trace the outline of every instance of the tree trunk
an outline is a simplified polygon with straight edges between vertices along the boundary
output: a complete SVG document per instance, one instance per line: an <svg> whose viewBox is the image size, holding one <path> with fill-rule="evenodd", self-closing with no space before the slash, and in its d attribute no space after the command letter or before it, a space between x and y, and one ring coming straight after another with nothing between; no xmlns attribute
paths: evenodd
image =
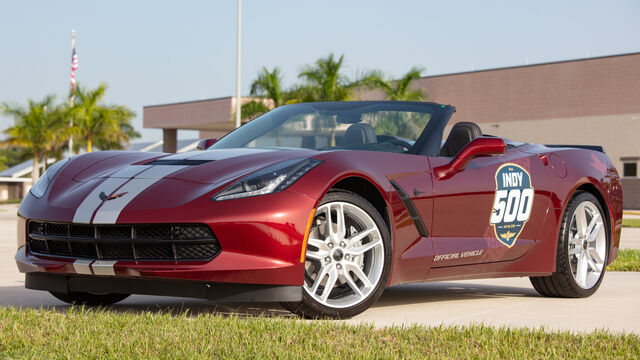
<svg viewBox="0 0 640 360"><path fill-rule="evenodd" d="M90 136L87 140L87 151L88 153L92 152L92 142Z"/></svg>
<svg viewBox="0 0 640 360"><path fill-rule="evenodd" d="M34 154L33 164L32 175L32 185L36 184L35 183L39 178L39 164L38 153Z"/></svg>

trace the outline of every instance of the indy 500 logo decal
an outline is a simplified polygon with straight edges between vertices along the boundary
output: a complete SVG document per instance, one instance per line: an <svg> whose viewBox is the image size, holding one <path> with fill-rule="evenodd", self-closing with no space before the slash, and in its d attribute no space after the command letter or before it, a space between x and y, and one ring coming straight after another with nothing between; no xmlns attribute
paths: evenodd
<svg viewBox="0 0 640 360"><path fill-rule="evenodd" d="M524 226L529 219L531 213L534 197L534 188L532 187L530 174L523 168L515 164L509 163L500 166L496 172L496 189L492 212L490 218L490 224L494 227L494 231L497 239L508 247L513 247Z"/></svg>

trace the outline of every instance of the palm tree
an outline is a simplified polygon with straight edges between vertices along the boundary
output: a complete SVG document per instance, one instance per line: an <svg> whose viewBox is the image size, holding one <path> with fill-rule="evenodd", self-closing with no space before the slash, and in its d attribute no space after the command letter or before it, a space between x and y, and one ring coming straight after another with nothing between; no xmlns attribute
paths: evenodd
<svg viewBox="0 0 640 360"><path fill-rule="evenodd" d="M122 148L122 142L129 142L132 138L139 137L139 134L134 131L129 121L135 117L135 113L129 109L123 106L104 105L102 102L106 92L107 87L106 83L100 83L98 87L94 89L87 89L77 85L75 92L76 100L74 105L71 109L71 113L74 119L74 131L79 137L79 142L86 144L86 152L91 152L94 144L98 145L101 149L118 148Z"/></svg>
<svg viewBox="0 0 640 360"><path fill-rule="evenodd" d="M2 143L25 148L29 150L33 157L33 165L32 174L33 184L39 177L39 167L40 159L44 158L45 162L48 156L57 143L65 142L65 132L63 129L63 118L59 106L54 105L54 95L48 95L42 101L38 102L28 99L28 104L26 108L19 106L11 106L5 103L0 107L3 114L14 118L14 125L3 131L9 138Z"/></svg>
<svg viewBox="0 0 640 360"><path fill-rule="evenodd" d="M252 81L250 94L254 96L266 97L272 100L274 107L278 107L284 104L284 94L281 85L283 80L279 68L275 67L271 72L265 67L263 67L256 80Z"/></svg>
<svg viewBox="0 0 640 360"><path fill-rule="evenodd" d="M241 105L241 114L244 121L249 121L260 115L267 112L273 108L280 106L284 104L284 95L285 95L281 89L282 77L279 68L275 67L271 72L264 66L259 73L256 79L252 82L251 87L250 94L257 97L270 99L273 103L273 107L270 106L261 99L257 100L252 100ZM232 114L232 120L236 117Z"/></svg>
<svg viewBox="0 0 640 360"><path fill-rule="evenodd" d="M403 101L421 101L426 99L427 95L421 89L417 89L412 86L415 81L421 78L421 75L424 69L420 67L413 67L404 76L397 80L385 80L385 76L380 72L371 75L365 87L370 88L378 88L383 90L388 100ZM376 119L372 125L377 132L394 134L413 139L417 137L426 124L429 119L428 115L410 114L395 112L394 113L382 114Z"/></svg>
<svg viewBox="0 0 640 360"><path fill-rule="evenodd" d="M381 88L385 93L388 100L408 101L420 101L425 100L429 97L420 89L416 89L412 86L415 81L421 78L421 74L424 72L424 68L418 67L413 67L404 76L397 80L384 80L384 76L382 74L378 74L370 79L369 82L373 87Z"/></svg>
<svg viewBox="0 0 640 360"><path fill-rule="evenodd" d="M106 109L108 110L102 112L103 117L106 112L115 121L118 131L103 133L102 136L94 137L93 142L97 148L104 150L113 149L124 149L124 145L129 143L131 139L140 137L140 135L131 124L129 121L135 117L135 113L126 107L124 106L111 106Z"/></svg>
<svg viewBox="0 0 640 360"><path fill-rule="evenodd" d="M271 110L263 101L257 100L253 100L242 104L241 109L241 113L243 122L247 122ZM232 114L232 119L235 119L235 114Z"/></svg>
<svg viewBox="0 0 640 360"><path fill-rule="evenodd" d="M314 65L305 65L300 72L298 77L305 80L308 87L313 95L316 101L342 101L349 100L351 95L351 89L353 85L346 76L340 73L344 60L344 55L342 55L336 60L332 52L328 57L317 60Z"/></svg>

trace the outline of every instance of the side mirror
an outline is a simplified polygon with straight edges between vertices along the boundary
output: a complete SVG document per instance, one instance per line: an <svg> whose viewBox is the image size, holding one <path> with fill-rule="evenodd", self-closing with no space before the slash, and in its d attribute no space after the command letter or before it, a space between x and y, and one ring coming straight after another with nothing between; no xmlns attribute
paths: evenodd
<svg viewBox="0 0 640 360"><path fill-rule="evenodd" d="M506 151L506 145L503 139L490 137L478 137L470 142L463 148L459 152L448 164L433 168L435 177L439 180L444 180L453 176L457 173L463 171L471 160L477 157L497 155L503 155Z"/></svg>
<svg viewBox="0 0 640 360"><path fill-rule="evenodd" d="M209 148L211 146L216 143L218 139L212 138L208 138L206 139L200 140L197 145L197 150L205 150Z"/></svg>

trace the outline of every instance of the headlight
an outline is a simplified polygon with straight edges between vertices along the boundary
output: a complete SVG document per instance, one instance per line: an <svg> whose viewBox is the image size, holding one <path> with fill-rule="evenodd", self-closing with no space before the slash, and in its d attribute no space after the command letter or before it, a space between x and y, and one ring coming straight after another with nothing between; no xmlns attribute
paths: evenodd
<svg viewBox="0 0 640 360"><path fill-rule="evenodd" d="M67 158L57 162L48 168L38 181L32 186L30 190L31 194L37 198L39 198L44 194L48 187L50 183L54 178L57 173L69 160L69 158Z"/></svg>
<svg viewBox="0 0 640 360"><path fill-rule="evenodd" d="M297 159L289 160L278 163L257 171L241 179L214 196L213 200L219 201L268 194L282 191L294 183L309 171L323 162L319 160L309 158L307 159Z"/></svg>

